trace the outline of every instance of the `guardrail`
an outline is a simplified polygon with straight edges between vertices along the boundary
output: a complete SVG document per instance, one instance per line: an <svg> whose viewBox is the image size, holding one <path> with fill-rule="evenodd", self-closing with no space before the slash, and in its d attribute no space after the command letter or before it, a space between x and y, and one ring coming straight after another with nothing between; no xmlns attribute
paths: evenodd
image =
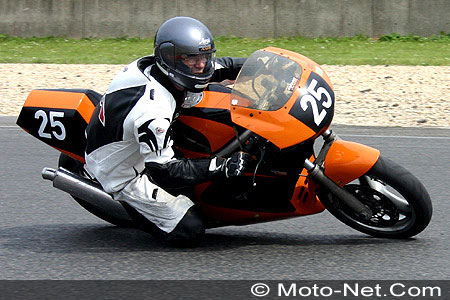
<svg viewBox="0 0 450 300"><path fill-rule="evenodd" d="M402 34L414 34L424 36L450 31L450 1L446 0L273 0L104 0L40 0L36 1L22 0L0 0L0 33L15 36L49 36L88 37L153 37L158 27L164 20L177 15L192 16L204 22L211 30L214 35L257 37L293 36L298 35L315 37L320 36L354 36L360 34L374 37L395 32Z"/></svg>

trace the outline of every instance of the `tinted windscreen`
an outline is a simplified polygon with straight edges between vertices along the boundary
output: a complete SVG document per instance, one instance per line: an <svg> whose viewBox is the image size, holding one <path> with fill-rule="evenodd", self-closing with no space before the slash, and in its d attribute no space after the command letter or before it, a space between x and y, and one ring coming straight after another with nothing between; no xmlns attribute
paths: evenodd
<svg viewBox="0 0 450 300"><path fill-rule="evenodd" d="M231 100L233 105L241 106L253 109L271 111L277 110L283 106L289 99L294 91L301 76L302 68L299 64L287 58L265 51L255 51L247 60L241 70L233 88Z"/></svg>

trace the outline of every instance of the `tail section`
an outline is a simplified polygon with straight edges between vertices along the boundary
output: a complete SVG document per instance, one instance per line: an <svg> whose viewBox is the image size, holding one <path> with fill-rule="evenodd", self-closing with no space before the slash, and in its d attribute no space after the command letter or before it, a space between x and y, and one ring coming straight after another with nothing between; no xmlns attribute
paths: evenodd
<svg viewBox="0 0 450 300"><path fill-rule="evenodd" d="M80 161L84 162L84 153L86 145L85 130L93 112L102 95L94 91L85 89L60 89L58 90L35 90L31 91L23 107L17 120L17 124L30 134L49 145L66 154Z"/></svg>

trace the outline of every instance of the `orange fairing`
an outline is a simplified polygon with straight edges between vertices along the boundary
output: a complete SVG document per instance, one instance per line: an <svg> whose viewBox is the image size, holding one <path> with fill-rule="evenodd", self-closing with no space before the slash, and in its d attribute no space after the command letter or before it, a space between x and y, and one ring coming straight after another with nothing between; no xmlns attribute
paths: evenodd
<svg viewBox="0 0 450 300"><path fill-rule="evenodd" d="M304 168L297 182L295 187L291 202L295 206L297 215L309 215L317 213L322 212L325 208L317 198L315 188L316 190L317 186L313 184L308 183L308 172Z"/></svg>
<svg viewBox="0 0 450 300"><path fill-rule="evenodd" d="M45 90L32 90L29 95L25 103L24 102L24 107L56 108L61 109L71 109L76 110L88 124L92 114L92 113L95 108L94 104L90 101L87 95L83 93L63 91Z"/></svg>
<svg viewBox="0 0 450 300"><path fill-rule="evenodd" d="M179 120L185 124L193 128L204 135L208 140L211 147L212 152L216 151L223 146L232 138L235 136L235 132L230 126L217 122L197 117L189 116L180 116Z"/></svg>
<svg viewBox="0 0 450 300"><path fill-rule="evenodd" d="M289 59L297 63L301 66L301 75L300 79L293 87L294 91L285 105L276 110L261 110L245 107L245 100L236 95L232 95L231 104L231 114L233 122L256 133L261 136L269 140L281 149L300 143L318 134L318 133L289 113L293 107L312 72L318 73L328 85L332 88L331 81L323 69L318 64L306 57L297 53L282 49L271 47L263 49L263 50ZM233 104L238 102L238 106Z"/></svg>
<svg viewBox="0 0 450 300"><path fill-rule="evenodd" d="M203 98L201 102L194 107L199 108L220 108L229 110L230 108L230 94L226 93L216 92L210 91L206 91L202 93L204 94Z"/></svg>
<svg viewBox="0 0 450 300"><path fill-rule="evenodd" d="M179 118L180 121L201 133L208 139L212 152L216 151L223 146L235 136L235 132L233 128L227 125L215 121L193 116L189 116L181 115ZM203 94L203 98L201 102L194 107L196 108L216 108L229 110L230 106L230 94L210 91L205 91Z"/></svg>
<svg viewBox="0 0 450 300"><path fill-rule="evenodd" d="M325 174L338 184L340 185L344 185L360 177L372 168L380 156L380 151L376 149L358 143L340 140L338 140L333 143L328 152L324 164Z"/></svg>
<svg viewBox="0 0 450 300"><path fill-rule="evenodd" d="M256 133L261 136L269 140L281 149L300 143L310 138L316 134L312 129L303 124L283 110L287 110L287 107L281 109L277 111L257 111L241 107L232 107L233 115L233 122Z"/></svg>

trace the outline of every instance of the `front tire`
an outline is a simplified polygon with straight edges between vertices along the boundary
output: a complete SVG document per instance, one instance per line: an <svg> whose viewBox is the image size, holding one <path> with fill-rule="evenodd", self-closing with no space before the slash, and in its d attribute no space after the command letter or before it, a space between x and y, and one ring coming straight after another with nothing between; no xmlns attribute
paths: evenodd
<svg viewBox="0 0 450 300"><path fill-rule="evenodd" d="M408 238L418 234L425 229L431 220L432 212L432 205L430 197L424 186L417 178L404 168L397 164L383 157L379 157L377 163L363 176L356 181L349 183L343 187L351 193L363 203L371 209L373 213L370 219L366 220L354 213L351 209L347 207L331 194L327 192L319 194L321 201L328 210L337 218L344 223L357 230L375 237L388 238Z"/></svg>

